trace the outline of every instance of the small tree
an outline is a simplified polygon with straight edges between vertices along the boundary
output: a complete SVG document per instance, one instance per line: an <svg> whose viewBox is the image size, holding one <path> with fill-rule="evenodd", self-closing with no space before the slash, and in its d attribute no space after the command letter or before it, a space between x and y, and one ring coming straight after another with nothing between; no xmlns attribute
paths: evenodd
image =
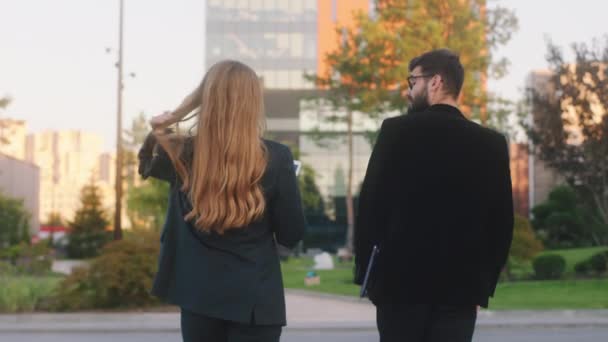
<svg viewBox="0 0 608 342"><path fill-rule="evenodd" d="M320 192L315 180L316 176L314 169L309 164L303 164L301 172L298 179L298 183L302 199L303 209L308 222L310 224L325 222L327 218L325 211L325 202Z"/></svg>
<svg viewBox="0 0 608 342"><path fill-rule="evenodd" d="M149 178L142 184L136 187L131 187L128 192L127 204L131 220L134 226L139 226L142 228L160 231L167 211L168 202L169 184L166 182L152 178Z"/></svg>
<svg viewBox="0 0 608 342"><path fill-rule="evenodd" d="M0 146L4 144L8 143L8 141L6 137L2 133L5 128L6 128L6 124L4 120L0 116ZM0 100L0 110L4 110L10 103L11 101L12 100L8 97L1 97Z"/></svg>
<svg viewBox="0 0 608 342"><path fill-rule="evenodd" d="M134 181L137 176L137 166L138 162L137 157L137 152L142 145L147 135L150 131L148 120L143 112L142 112L132 120L130 129L124 130L125 139L124 140L124 165L126 176L128 190L134 186Z"/></svg>
<svg viewBox="0 0 608 342"><path fill-rule="evenodd" d="M533 227L544 242L547 247L552 248L557 248L580 247L592 245L595 233L593 228L594 218L588 207L584 203L574 189L568 186L558 186L550 192L547 201L536 206L532 211L534 215L533 223Z"/></svg>
<svg viewBox="0 0 608 342"><path fill-rule="evenodd" d="M60 213L54 212L50 212L48 216L47 221L45 224L50 227L51 231L50 232L48 243L49 247L53 247L54 243L54 237L55 227L60 227L64 226L64 222L62 218Z"/></svg>
<svg viewBox="0 0 608 342"><path fill-rule="evenodd" d="M50 226L63 226L64 224L64 222L62 217L60 213L56 212L50 212L48 215L45 225Z"/></svg>
<svg viewBox="0 0 608 342"><path fill-rule="evenodd" d="M515 215L514 230L513 238L509 254L509 264L513 262L518 264L533 260L544 248L542 243L536 236L529 221L525 218L519 215ZM510 265L508 265L506 272L508 277L510 277Z"/></svg>
<svg viewBox="0 0 608 342"><path fill-rule="evenodd" d="M28 244L30 243L29 227L30 213L28 213L23 204L23 200L11 198L0 192L0 248L11 246L17 244L22 241Z"/></svg>
<svg viewBox="0 0 608 342"><path fill-rule="evenodd" d="M100 190L93 180L90 184L84 186L81 192L80 202L81 202L80 208L76 212L73 221L69 222L70 233L67 248L67 253L70 258L87 258L97 256L99 251L107 242L111 240L111 233L107 230L109 223L107 215L102 208L101 201Z"/></svg>

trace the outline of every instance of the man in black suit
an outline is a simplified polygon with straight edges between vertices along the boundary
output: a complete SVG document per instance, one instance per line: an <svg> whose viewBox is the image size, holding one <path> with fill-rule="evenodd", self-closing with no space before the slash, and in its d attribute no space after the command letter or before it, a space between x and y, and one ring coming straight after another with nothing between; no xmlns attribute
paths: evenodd
<svg viewBox="0 0 608 342"><path fill-rule="evenodd" d="M457 101L464 79L464 71L457 55L445 49L428 52L412 60L409 66L410 74L408 78L410 110L408 114L385 120L372 153L361 191L355 233L355 283L362 284L372 248L378 244L380 252L371 277L370 298L377 307L377 322L381 341L447 341L452 342L471 341L477 314L477 306L488 307L488 297L493 296L500 272L505 264L512 239L513 223L513 210L508 148L505 136L467 120L457 107Z"/></svg>

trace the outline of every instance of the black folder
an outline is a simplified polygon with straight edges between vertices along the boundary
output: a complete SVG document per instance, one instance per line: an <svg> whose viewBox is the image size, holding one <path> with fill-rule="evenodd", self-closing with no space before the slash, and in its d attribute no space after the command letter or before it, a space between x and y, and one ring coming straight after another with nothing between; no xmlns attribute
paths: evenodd
<svg viewBox="0 0 608 342"><path fill-rule="evenodd" d="M370 284L370 275L372 272L376 262L376 258L380 251L379 247L376 245L374 245L371 254L367 267L363 283L361 287L360 294L360 298L366 297L368 294L368 288Z"/></svg>

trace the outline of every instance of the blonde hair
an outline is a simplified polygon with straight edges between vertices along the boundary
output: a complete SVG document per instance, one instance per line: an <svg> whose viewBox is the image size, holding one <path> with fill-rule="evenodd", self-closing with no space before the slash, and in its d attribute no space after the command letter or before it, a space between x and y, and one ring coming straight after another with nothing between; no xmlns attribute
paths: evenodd
<svg viewBox="0 0 608 342"><path fill-rule="evenodd" d="M250 223L261 218L265 210L265 200L260 182L267 166L267 151L262 139L264 128L264 109L262 87L256 74L251 68L237 61L226 60L213 65L208 71L199 87L189 96L176 111L190 112L197 108L195 114L198 119L196 126L197 133L193 138L193 151L190 168L186 166L183 153L185 137L179 135L171 137L157 133L159 143L167 152L182 182L181 191L187 193L193 209L184 216L187 221L193 220L197 229L204 231L214 231L221 234L228 229L245 227Z"/></svg>

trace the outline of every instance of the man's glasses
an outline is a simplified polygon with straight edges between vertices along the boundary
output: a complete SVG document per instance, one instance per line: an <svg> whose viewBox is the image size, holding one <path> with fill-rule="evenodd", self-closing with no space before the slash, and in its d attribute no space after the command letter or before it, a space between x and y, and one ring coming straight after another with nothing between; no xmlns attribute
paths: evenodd
<svg viewBox="0 0 608 342"><path fill-rule="evenodd" d="M409 76L407 79L408 85L411 90L416 83L415 80L419 78L432 77L435 75L427 74L425 75Z"/></svg>

